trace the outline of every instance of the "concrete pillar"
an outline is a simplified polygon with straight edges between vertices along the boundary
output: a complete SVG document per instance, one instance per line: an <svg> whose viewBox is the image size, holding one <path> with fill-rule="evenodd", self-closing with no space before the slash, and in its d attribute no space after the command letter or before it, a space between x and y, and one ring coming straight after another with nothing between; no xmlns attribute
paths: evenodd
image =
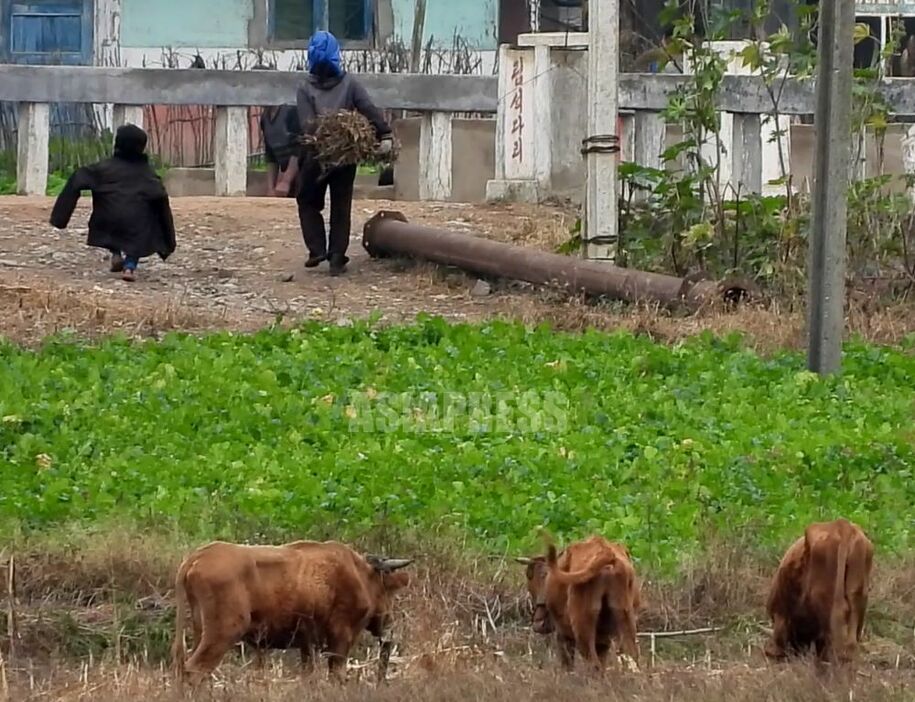
<svg viewBox="0 0 915 702"><path fill-rule="evenodd" d="M494 181L503 181L507 178L506 167L508 152L507 146L506 131L507 110L505 108L505 98L502 98L497 106L496 119L495 166ZM503 44L499 46L498 64L499 68L498 83L498 95L507 97L507 93L510 89L507 72L504 67L509 65L512 59L511 55L512 50L509 45Z"/></svg>
<svg viewBox="0 0 915 702"><path fill-rule="evenodd" d="M665 148L666 128L666 123L662 114L656 112L638 111L624 119L622 151L621 153L623 160L628 160L646 168L661 169L662 165L661 155ZM649 196L648 190L638 189L632 193L633 201L643 201Z"/></svg>
<svg viewBox="0 0 915 702"><path fill-rule="evenodd" d="M850 139L853 80L853 44L849 40L855 21L855 0L839 0L821 5L816 90L816 151L809 246L808 369L821 375L834 373L841 368L844 321L848 177L850 160Z"/></svg>
<svg viewBox="0 0 915 702"><path fill-rule="evenodd" d="M762 137L760 116L756 114L733 114L733 124L732 141L729 155L732 163L733 185L740 193L742 197L748 194L760 194L762 190Z"/></svg>
<svg viewBox="0 0 915 702"><path fill-rule="evenodd" d="M419 153L419 192L420 200L445 201L450 200L452 193L452 118L450 113L440 112L431 112L423 115L421 124Z"/></svg>
<svg viewBox="0 0 915 702"><path fill-rule="evenodd" d="M902 137L902 152L901 154L904 174L915 174L915 124L907 124ZM915 207L915 188L910 188L908 191L909 197Z"/></svg>
<svg viewBox="0 0 915 702"><path fill-rule="evenodd" d="M113 111L113 130L116 132L119 127L129 124L142 128L144 127L144 110L143 106L129 105L119 105L115 104Z"/></svg>
<svg viewBox="0 0 915 702"><path fill-rule="evenodd" d="M589 39L588 100L589 105L588 136L591 140L617 134L619 50L619 0L589 0ZM584 224L584 257L613 261L616 251L618 232L617 171L618 154L603 148L607 144L591 144L591 150L587 154L586 216Z"/></svg>
<svg viewBox="0 0 915 702"><path fill-rule="evenodd" d="M534 49L533 87L535 112L537 117L535 125L530 125L534 128L533 139L534 175L541 193L551 193L552 157L552 113L553 99L551 66L551 47L547 45L536 45Z"/></svg>
<svg viewBox="0 0 915 702"><path fill-rule="evenodd" d="M665 149L666 127L666 121L661 113L656 112L638 111L635 116L634 125L635 129L634 140L634 160L642 166L656 169L660 169L662 165L661 155Z"/></svg>
<svg viewBox="0 0 915 702"><path fill-rule="evenodd" d="M42 196L46 194L49 165L50 110L48 103L20 103L18 113L17 191L19 195L37 195Z"/></svg>
<svg viewBox="0 0 915 702"><path fill-rule="evenodd" d="M215 195L221 197L244 197L247 189L248 125L248 107L232 106L222 106L217 108L214 138L215 180Z"/></svg>

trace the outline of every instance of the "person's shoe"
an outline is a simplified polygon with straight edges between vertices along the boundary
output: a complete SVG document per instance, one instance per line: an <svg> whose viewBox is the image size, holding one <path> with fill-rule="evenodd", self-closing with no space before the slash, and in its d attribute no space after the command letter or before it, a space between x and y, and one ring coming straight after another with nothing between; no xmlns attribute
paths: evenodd
<svg viewBox="0 0 915 702"><path fill-rule="evenodd" d="M348 262L349 258L344 255L337 254L330 257L330 276L336 277L344 273Z"/></svg>
<svg viewBox="0 0 915 702"><path fill-rule="evenodd" d="M123 256L119 253L112 253L110 261L110 271L113 273L118 273L123 271L124 267L124 261Z"/></svg>
<svg viewBox="0 0 915 702"><path fill-rule="evenodd" d="M327 259L327 255L311 255L304 264L306 268L312 268L317 267L321 263Z"/></svg>
<svg viewBox="0 0 915 702"><path fill-rule="evenodd" d="M129 282L135 282L136 278L135 270L130 268L125 268L122 273L122 280Z"/></svg>

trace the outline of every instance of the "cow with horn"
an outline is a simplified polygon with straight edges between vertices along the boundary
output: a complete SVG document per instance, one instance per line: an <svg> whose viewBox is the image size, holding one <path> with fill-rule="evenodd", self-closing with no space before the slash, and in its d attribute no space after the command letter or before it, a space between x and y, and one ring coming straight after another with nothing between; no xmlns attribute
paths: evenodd
<svg viewBox="0 0 915 702"><path fill-rule="evenodd" d="M279 546L249 545L214 542L199 548L186 557L178 569L175 586L177 609L173 660L179 683L188 675L197 682L214 670L228 650L240 642L253 646L261 661L264 650L299 648L306 671L311 668L315 652L327 655L330 674L342 678L349 651L363 630L368 630L382 644L378 676L384 680L391 647L386 635L392 616L393 595L409 584L409 574L400 571L413 561L362 555L338 542L299 541ZM184 599L188 602L195 646L186 660Z"/></svg>
<svg viewBox="0 0 915 702"><path fill-rule="evenodd" d="M624 546L610 542L599 536L593 536L583 541L571 544L559 554L552 543L548 544L547 556L514 559L527 567L527 584L533 607L532 629L538 634L547 635L555 633L560 658L565 669L572 669L576 652L596 670L604 669L608 654L615 644L616 654L624 654L637 663L639 654L637 640L637 615L640 604L640 590L628 551Z"/></svg>

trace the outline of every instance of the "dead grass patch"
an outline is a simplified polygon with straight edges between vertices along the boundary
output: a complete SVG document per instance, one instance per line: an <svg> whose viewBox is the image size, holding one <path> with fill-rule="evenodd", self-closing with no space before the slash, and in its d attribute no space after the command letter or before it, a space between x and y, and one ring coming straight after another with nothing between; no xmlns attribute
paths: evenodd
<svg viewBox="0 0 915 702"><path fill-rule="evenodd" d="M128 296L116 301L109 296L59 287L24 283L15 285L0 285L0 306L4 311L0 319L0 335L22 344L35 345L50 336L67 332L83 339L94 339L113 333L121 333L133 337L154 337L170 331L202 332L209 329L239 326L237 322L227 316L203 312L173 301L160 305L138 304Z"/></svg>
<svg viewBox="0 0 915 702"><path fill-rule="evenodd" d="M13 640L15 658L43 665L50 661L112 656L120 662L134 659L149 667L167 661L174 616L173 579L178 564L190 546L174 535L137 535L126 528L89 533L66 533L8 544L0 571L5 582L11 553L15 568L14 627L9 626L9 612L0 618L0 648L7 653ZM417 558L413 585L399 601L397 626L400 664L414 671L459 672L496 661L513 661L533 669L556 665L549 642L529 631L529 605L523 582L523 569L510 559L469 552L458 542L372 536L358 546ZM760 554L740 542L713 541L704 553L684 565L674 578L658 579L642 569L644 604L640 619L642 661L646 666L763 666L761 650L766 634L765 597L779 554ZM911 597L915 565L911 560L886 558L877 561L862 662L873 670L915 669L911 623L915 610ZM651 639L648 633L707 628L716 629L699 635ZM356 658L375 654L363 646Z"/></svg>

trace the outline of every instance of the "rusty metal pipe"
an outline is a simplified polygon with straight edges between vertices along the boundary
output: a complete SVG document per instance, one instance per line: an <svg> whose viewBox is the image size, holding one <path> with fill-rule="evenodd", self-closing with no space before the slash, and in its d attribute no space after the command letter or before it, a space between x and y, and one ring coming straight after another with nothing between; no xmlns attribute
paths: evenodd
<svg viewBox="0 0 915 702"><path fill-rule="evenodd" d="M569 290L631 302L654 301L668 306L680 303L695 308L714 301L736 301L749 295L749 287L741 283L696 282L672 276L617 267L610 264L532 250L475 236L411 224L400 212L380 211L364 225L363 246L371 256L404 255L446 265L456 266L479 275L509 278L544 285L556 285Z"/></svg>

